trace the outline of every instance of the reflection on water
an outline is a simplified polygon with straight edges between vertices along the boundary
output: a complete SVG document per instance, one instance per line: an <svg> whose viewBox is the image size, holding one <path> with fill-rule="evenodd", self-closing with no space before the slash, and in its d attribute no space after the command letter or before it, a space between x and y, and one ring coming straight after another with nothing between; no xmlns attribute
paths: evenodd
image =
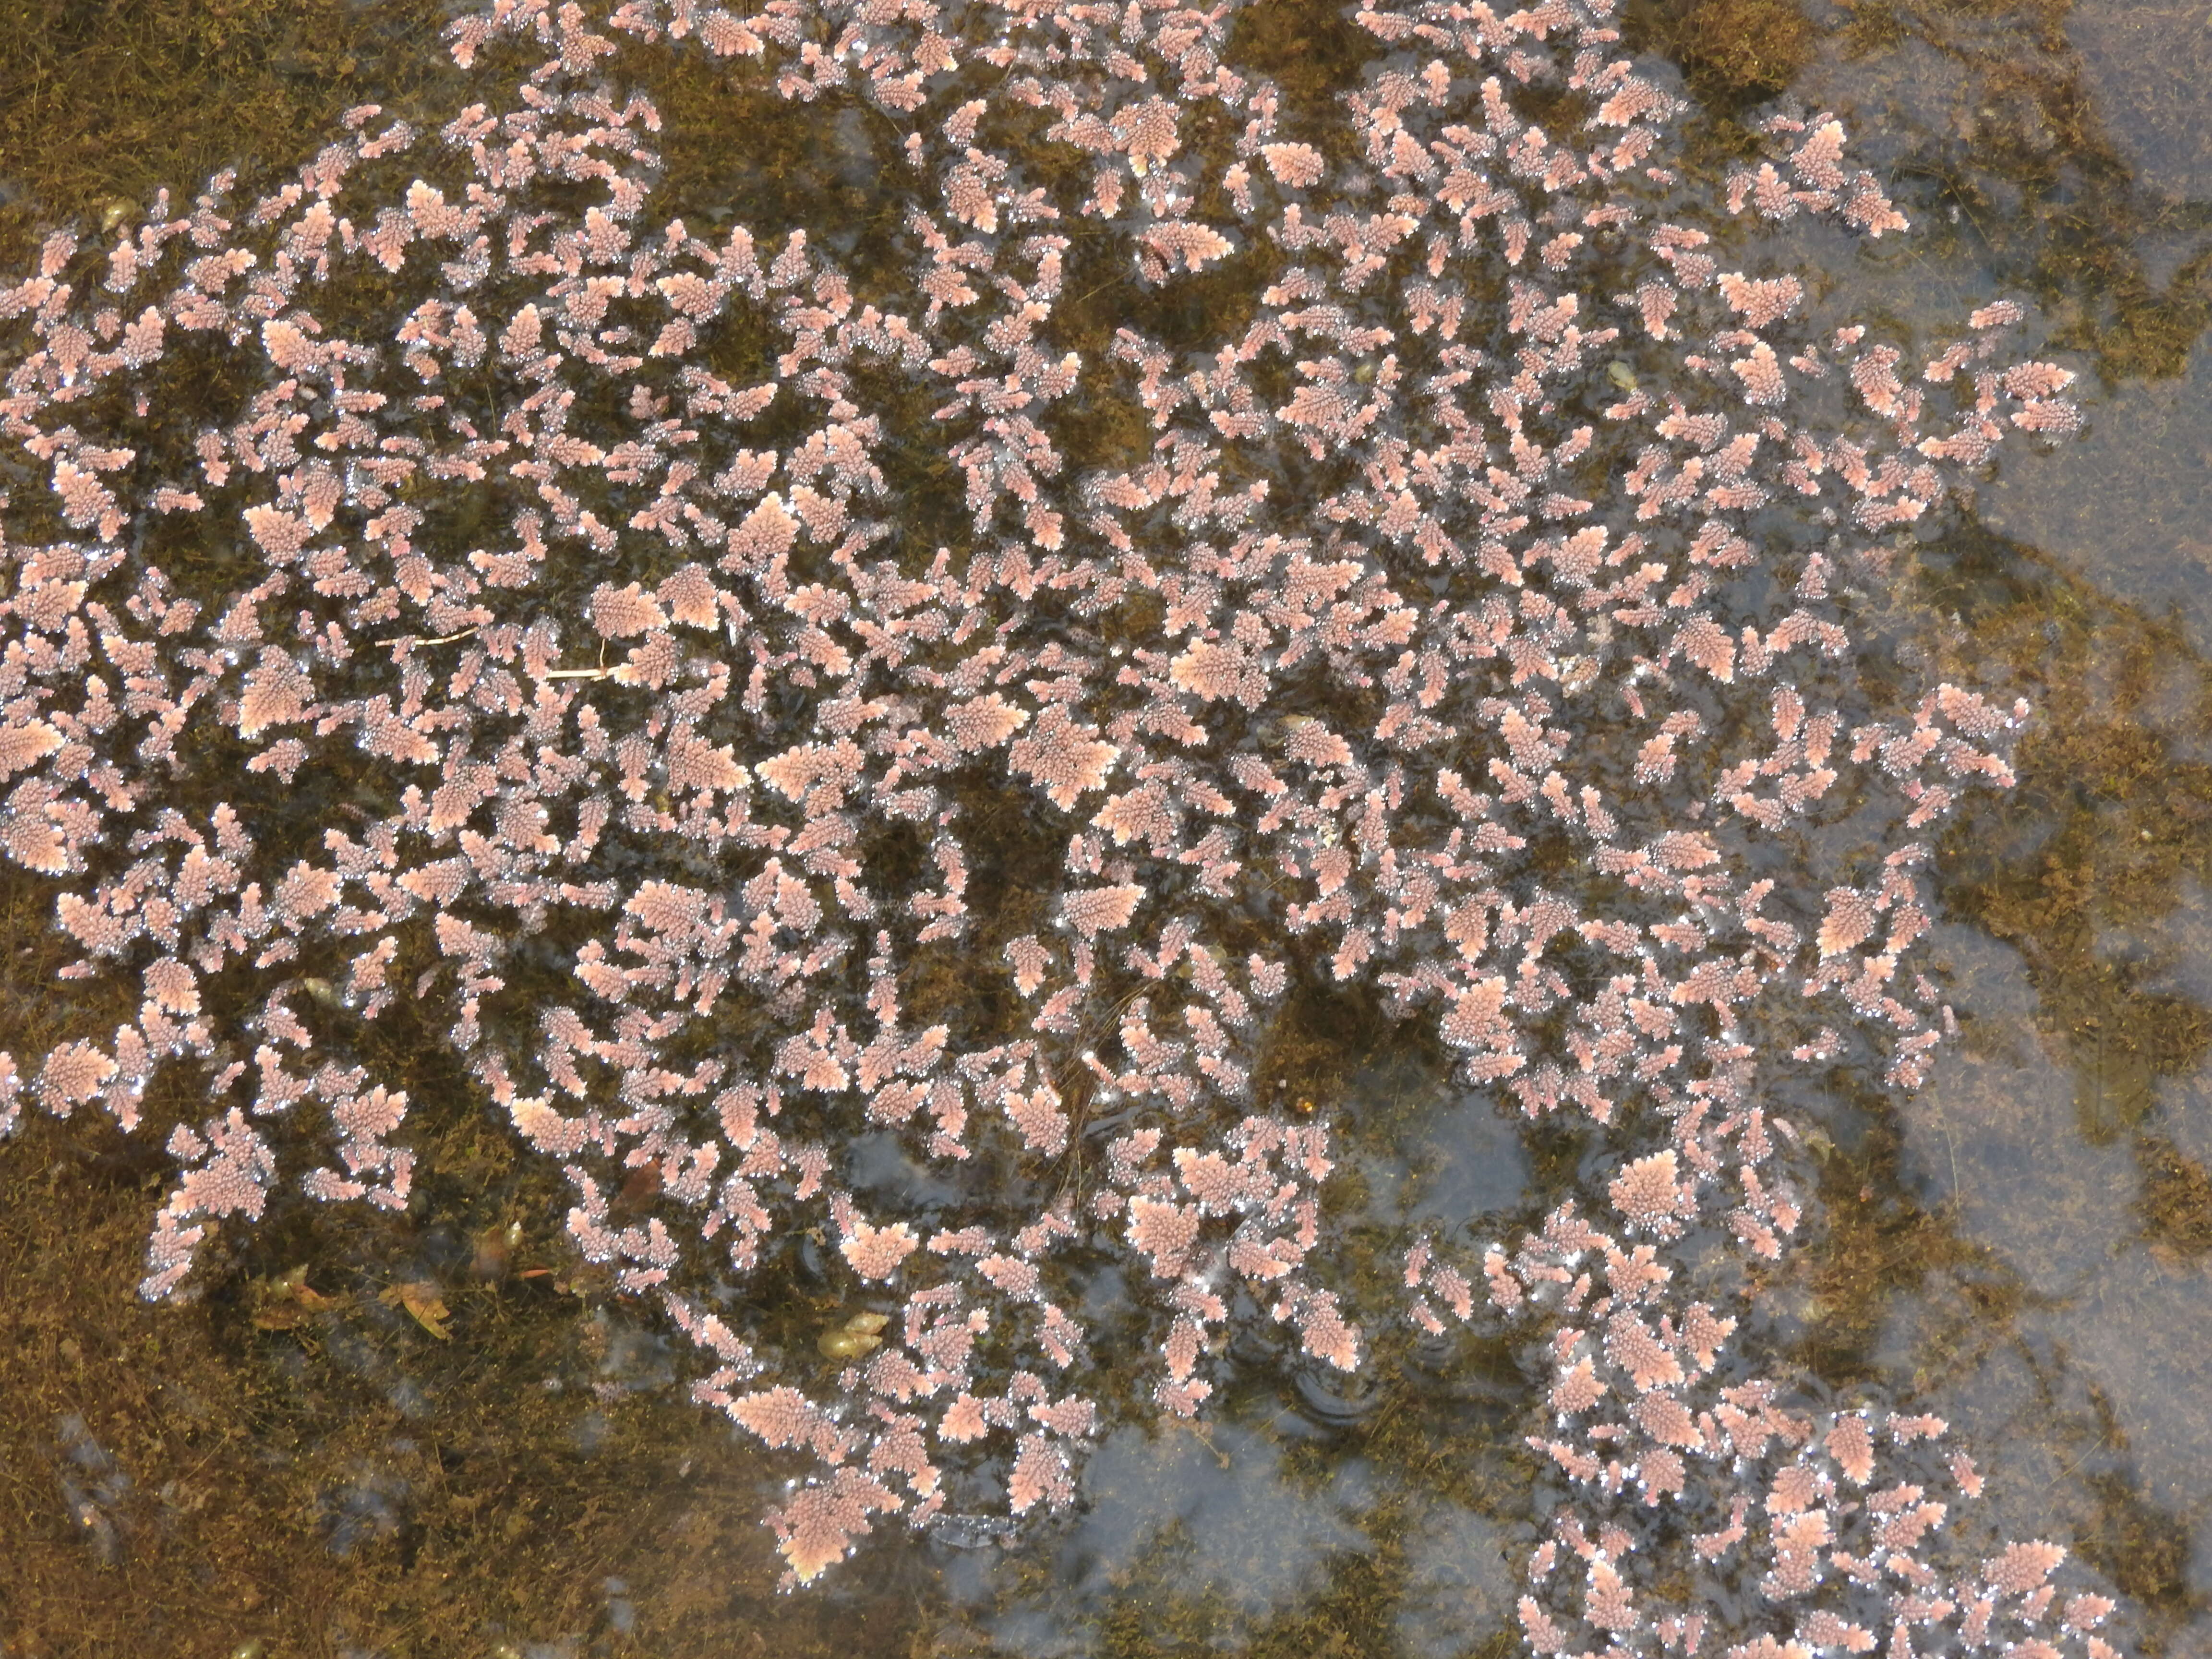
<svg viewBox="0 0 2212 1659"><path fill-rule="evenodd" d="M1090 1652L1102 1611L1152 1622L1161 1635L1237 1645L1268 1622L1304 1618L1330 1585L1332 1559L1370 1547L1360 1520L1375 1500L1374 1472L1356 1458L1334 1460L1325 1484L1286 1478L1281 1441L1297 1438L1302 1427L1287 1410L1268 1424L1174 1425L1157 1436L1132 1426L1110 1435L1086 1467L1086 1510L1034 1557L1023 1586L1008 1594L988 1561L948 1562L946 1585L952 1596L991 1606L982 1628L1006 1651L1047 1656Z"/></svg>
<svg viewBox="0 0 2212 1659"><path fill-rule="evenodd" d="M680 1358L563 1248L551 1202L481 1125L452 1129L422 1210L403 1221L300 1217L234 1242L204 1304L156 1311L135 1302L145 1207L167 1171L87 1124L35 1120L0 1160L0 1382L14 1402L0 1428L0 1500L16 1543L0 1561L0 1651L115 1653L144 1631L166 1651L416 1653L1504 1654L1534 1521L1521 1443L1534 1370L1501 1344L1391 1334L1358 1379L1324 1384L1265 1334L1240 1336L1216 1410L1200 1424L1118 1426L1089 1462L1079 1512L1015 1535L970 1516L872 1547L866 1567L805 1596L776 1597L773 1547L756 1522L775 1479L757 1454L684 1401ZM2112 377L2085 441L2006 473L1916 577L1943 616L1899 620L1930 652L2038 705L2014 793L1976 806L1945 845L1942 946L1966 1032L1919 1096L1792 1099L1818 1156L1823 1231L1769 1291L1769 1344L1823 1386L1880 1379L1944 1415L1984 1459L2002 1530L2067 1540L2142 1608L2147 1645L2212 1653L2212 560L2202 328L2212 308L2212 40L2196 15L2141 7L1700 4L1631 15L1715 112L1714 129L1790 85L1852 117L1938 232L1902 271L1877 257L1838 279L1898 303L1994 272L2045 297L2058 335ZM1307 1038L1332 1054L1299 1076L1344 1129L1330 1218L1378 1297L1406 1240L1425 1231L1476 1244L1529 1222L1581 1179L1582 1144L1447 1083L1447 1067L1371 1019L1314 1020ZM180 58L193 73L252 42L223 81L282 155L301 100L417 86L431 21L401 6L343 8L344 49L250 6L192 6ZM671 143L671 172L768 222L779 201L849 192L853 248L886 230L866 216L882 139L847 110L814 125L838 142L808 149L770 123ZM83 97L35 129L0 125L0 181L10 230L143 191L109 173L112 124ZM43 895L5 877L8 1019L33 1034L87 1013L52 981ZM92 8L61 8L6 46L0 89L82 73L124 51ZM918 1208L949 1197L885 1135L854 1176ZM938 455L909 455L915 512L958 518L957 483ZM143 163L193 178L210 166L183 137ZM800 1331L836 1328L848 1309L770 1310ZM1127 1298L1105 1268L1085 1289L1101 1315ZM1091 301L1102 336L1115 301L1108 278ZM1328 74L1291 52L1274 73Z"/></svg>
<svg viewBox="0 0 2212 1659"><path fill-rule="evenodd" d="M1508 1641L1520 1560L1533 1540L1525 1477L1512 1450L1527 1382L1500 1355L1385 1337L1379 1362L1352 1379L1292 1366L1260 1344L1240 1355L1220 1411L1198 1423L1117 1429L1085 1467L1083 1512L998 1556L984 1551L941 1554L944 1592L965 1621L949 1650L1045 1655L1198 1650L1464 1654ZM1346 1080L1340 1109L1360 1126L1334 1220L1346 1238L1392 1243L1425 1231L1492 1239L1528 1212L1532 1166L1516 1126L1488 1097L1462 1093L1436 1056L1393 1046Z"/></svg>

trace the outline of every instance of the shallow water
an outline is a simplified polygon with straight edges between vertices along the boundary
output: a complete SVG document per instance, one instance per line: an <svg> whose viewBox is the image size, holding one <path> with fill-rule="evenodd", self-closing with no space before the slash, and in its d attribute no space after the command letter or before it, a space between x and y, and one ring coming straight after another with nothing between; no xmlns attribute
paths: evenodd
<svg viewBox="0 0 2212 1659"><path fill-rule="evenodd" d="M514 1170L503 1127L458 1114L426 1152L425 1201L398 1221L286 1214L226 1244L206 1299L179 1309L137 1302L145 1220L167 1174L95 1122L32 1115L0 1158L0 1380L1 1653L362 1654L1475 1655L1519 1652L1517 1566L1537 1533L1517 1438L1528 1384L1502 1344L1395 1338L1358 1375L1324 1384L1249 1334L1231 1347L1226 1384L1195 1425L1122 1419L1085 1466L1077 1512L1013 1534L980 1522L917 1540L893 1528L823 1589L779 1596L774 1543L756 1522L782 1470L683 1396L691 1360L568 1252L544 1181ZM1984 1465L2001 1530L2063 1540L2129 1597L2144 1652L2212 1656L2212 25L2201 11L2106 4L1751 9L1713 0L1631 14L1631 39L1678 56L1686 85L1719 117L1788 89L1837 112L1926 235L1867 249L1834 272L1833 310L1913 319L1996 284L2040 301L2052 351L2085 372L2089 429L2051 454L2007 454L1973 512L1922 552L1926 585L1978 678L2036 704L2014 792L1971 804L1942 842L1939 946L1964 1030L1920 1093L1790 1102L1823 1137L1820 1230L1762 1294L1761 1346L1817 1387L1878 1382L1944 1415ZM0 173L12 270L31 226L98 211L246 151L282 167L347 103L439 94L434 40L422 13L234 2L184 9L33 6L0 55ZM1362 1273L1424 1228L1474 1243L1523 1225L1575 1180L1590 1144L1453 1084L1437 1053L1347 1001L1303 1009L1294 1085L1344 1127L1329 1222ZM847 118L775 130L750 105L724 129L700 125L713 88L671 96L669 211L740 194L748 217L849 191L853 259L883 234L868 133ZM82 1011L41 933L52 900L17 872L5 877L8 1044L23 1050ZM814 1297L802 1272L756 1310L805 1343L848 1311ZM1327 10L1285 9L1279 62L1326 78ZM172 89L158 141L117 127L137 75ZM858 1178L925 1207L936 1200L889 1143ZM418 1094L461 1085L403 1028L392 1051ZM1777 43L1751 64L1709 43L1749 17ZM1086 1292L1103 1329L1127 1297L1104 1267ZM1104 283L1072 321L1109 332L1117 295Z"/></svg>

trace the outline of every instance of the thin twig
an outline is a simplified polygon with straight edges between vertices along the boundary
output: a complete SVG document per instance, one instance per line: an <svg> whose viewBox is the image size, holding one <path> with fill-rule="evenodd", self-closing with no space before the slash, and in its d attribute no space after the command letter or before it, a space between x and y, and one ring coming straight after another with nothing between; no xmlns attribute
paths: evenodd
<svg viewBox="0 0 2212 1659"><path fill-rule="evenodd" d="M455 642L471 637L480 631L480 625L473 625L454 634L435 637L411 635L376 642L396 652L420 646L435 646Z"/></svg>

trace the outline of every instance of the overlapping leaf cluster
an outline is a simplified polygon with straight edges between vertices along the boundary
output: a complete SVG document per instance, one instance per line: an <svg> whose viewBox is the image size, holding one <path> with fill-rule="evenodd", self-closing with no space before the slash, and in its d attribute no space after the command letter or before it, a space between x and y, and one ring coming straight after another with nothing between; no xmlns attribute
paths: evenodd
<svg viewBox="0 0 2212 1659"><path fill-rule="evenodd" d="M1359 13L1376 55L1345 106L1296 131L1279 88L1226 63L1228 13L1167 5L626 3L596 23L577 5L502 0L453 29L463 68L542 47L541 68L430 134L365 109L291 181L248 205L227 179L92 248L64 233L0 303L9 331L3 848L52 881L87 972L137 975L137 1020L28 1060L7 1087L60 1113L97 1102L131 1130L147 1078L173 1056L210 1066L211 1115L170 1137L179 1176L154 1227L145 1294L184 1284L208 1229L294 1179L323 1201L408 1202L407 1099L358 1060L356 1033L402 996L450 1006L450 1042L525 1142L568 1172L572 1237L715 1357L700 1396L821 1467L772 1516L795 1577L814 1577L883 1515L1066 1504L1103 1368L1069 1296L1069 1262L1121 1258L1152 1310L1149 1391L1166 1411L1200 1409L1213 1343L1240 1309L1273 1314L1319 1364L1357 1366L1364 1339L1326 1279L1328 1132L1255 1097L1252 1079L1291 979L1374 983L1518 1109L1621 1127L1616 1204L1658 1242L1626 1254L1570 1217L1490 1271L1498 1304L1552 1308L1567 1415L1612 1392L1628 1416L1552 1454L1571 1480L1681 1499L1748 1413L1814 1485L1796 1508L1733 1509L1734 1540L1786 1552L1865 1460L1741 1388L1693 1397L1730 1322L1703 1304L1645 1326L1670 1237L1711 1218L1756 1256L1784 1249L1801 1206L1776 1169L1758 1068L1869 1056L1912 1083L1945 1017L1913 954L1927 927L1919 836L1968 784L2001 783L2017 711L1944 684L1897 699L1862 684L1852 594L2010 429L2065 430L2064 371L2004 355L2017 307L1994 302L1917 356L1816 317L1775 224L1881 236L1905 225L1826 116L1772 123L1773 157L1703 202L1668 167L1680 105L1625 55L1604 6L1417 3ZM787 100L865 104L899 130L897 258L848 264L840 226L699 228L653 217L658 112L624 77L630 42L755 60ZM716 1299L812 1229L883 1316L827 1391ZM1562 1534L1587 1563L1589 1600L1527 1613L1540 1649L1577 1613L1617 1648L1685 1633L1616 1587L1634 1539L1593 1522ZM922 542L894 482L916 444L948 456L965 493L963 534ZM1143 295L1101 357L1067 343L1076 261ZM1196 345L1152 324L1198 276L1253 288ZM1423 1249L1407 1272L1421 1323L1474 1310L1469 1279ZM237 405L169 437L210 375ZM1601 1244L1611 1278L1596 1304L1573 1269Z"/></svg>

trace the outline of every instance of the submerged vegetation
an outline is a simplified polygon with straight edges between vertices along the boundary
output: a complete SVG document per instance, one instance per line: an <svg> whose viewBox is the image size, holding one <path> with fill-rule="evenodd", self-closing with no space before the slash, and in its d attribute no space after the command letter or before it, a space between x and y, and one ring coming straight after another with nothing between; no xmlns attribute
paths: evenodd
<svg viewBox="0 0 2212 1659"><path fill-rule="evenodd" d="M695 1363L644 1323L562 1233L574 1192L548 1164L515 1159L513 1131L404 1001L372 1033L376 1066L414 1099L415 1198L392 1213L292 1202L219 1242L200 1301L179 1310L138 1303L146 1218L170 1166L94 1121L28 1114L0 1166L0 1507L15 1542L0 1569L0 1654L304 1653L976 1654L1476 1656L1517 1653L1518 1566L1534 1540L1521 1374L1502 1340L1381 1331L1370 1371L1326 1396L1261 1345L1231 1348L1226 1383L1203 1422L1121 1431L1090 1516L1006 1549L997 1534L891 1547L822 1594L778 1597L775 1542L754 1522L781 1467L684 1398ZM2063 1536L2142 1607L2149 1650L2204 1613L2183 1547L2212 1479L2212 1431L2197 1408L2191 1493L2157 1491L2126 1420L2035 1334L2090 1292L2024 1271L1971 1207L1978 1165L1929 1149L2000 1129L2015 1072L2047 1062L2067 1076L2071 1121L2035 1155L2081 1175L2046 1227L2113 1241L2109 1277L2159 1275L2203 1321L2212 1244L2211 1113L2198 1079L2212 1035L2212 667L2201 632L1965 520L1899 567L1896 635L1925 661L2035 704L2010 796L1967 811L1942 848L1946 936L2008 948L1954 962L1964 1048L1909 1107L1875 1090L1811 1113L1827 1228L1771 1286L1769 1346L1827 1388L1879 1378L1932 1397L2021 1368L2052 1428L2018 1464L2055 1486L2009 1523ZM106 9L17 0L0 29L0 269L27 265L40 233L237 161L275 173L366 96L432 123L450 112L435 6L157 0ZM1987 100L1960 130L1916 135L1886 159L1961 260L2032 284L2111 385L2183 372L2203 329L2212 251L2186 252L2154 282L2145 249L2204 234L2203 204L2153 198L2097 124L2097 100L2053 62L2062 9L2000 16L2002 45L1970 53ZM1528 1225L1576 1187L1592 1145L1571 1128L1515 1125L1449 1083L1448 1056L1358 995L1296 991L1254 1072L1256 1099L1340 1126L1331 1193L1353 1304L1380 1304L1413 1233L1431 1227L1474 1243ZM854 237L889 233L865 179L893 149L833 106L779 125L762 85L672 54L657 88L668 124L663 203L702 223L732 216L780 230L847 195ZM1721 157L1749 150L1739 122L1841 54L1882 86L1908 40L1952 52L1972 9L1869 4L1820 15L1783 0L1702 0L1631 14L1637 45L1678 66ZM93 985L60 987L48 893L13 871L0 878L0 1047L28 1054L131 1017ZM1282 82L1297 112L1323 108L1349 84L1344 21L1332 7L1265 0L1238 20L1231 57ZM1059 844L1014 819L978 836L979 958L1032 928ZM754 1316L825 1368L866 1353L872 1313L797 1282L758 1285ZM883 459L902 509L937 541L960 534L963 478L945 456L921 446ZM1075 249L1066 321L1102 354L1132 288ZM1206 280L1188 325L1235 331L1235 300L1264 285L1263 252ZM1131 408L1103 399L1083 428L1102 462L1133 465L1152 434ZM919 1024L977 994L950 952L902 991ZM198 1116L204 1072L161 1071L145 1109L161 1130ZM1191 1511L1242 1504L1249 1523L1200 1540ZM643 1190L613 1195L617 1224L651 1202Z"/></svg>

